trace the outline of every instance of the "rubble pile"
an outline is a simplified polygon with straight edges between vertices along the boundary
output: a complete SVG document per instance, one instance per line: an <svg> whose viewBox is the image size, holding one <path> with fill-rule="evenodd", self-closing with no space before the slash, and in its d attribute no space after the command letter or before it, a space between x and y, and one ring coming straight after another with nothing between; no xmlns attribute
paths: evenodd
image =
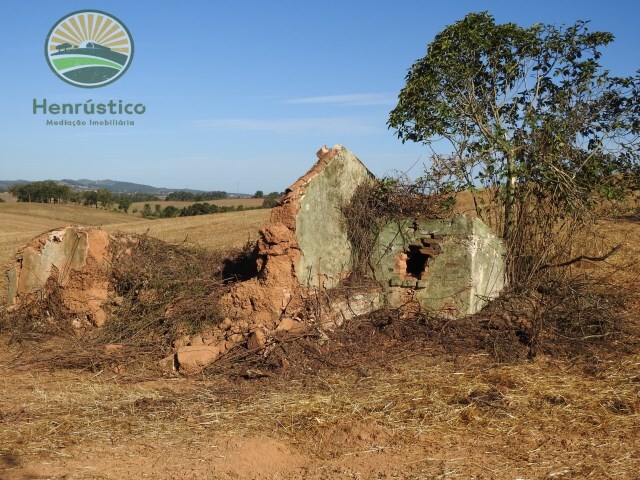
<svg viewBox="0 0 640 480"><path fill-rule="evenodd" d="M504 285L503 250L499 241L480 220L457 216L451 219L417 222L410 218L391 221L380 231L371 258L370 283L344 289L341 284L351 273L353 254L344 207L350 204L359 186L376 181L373 176L354 154L339 144L331 148L323 147L317 153L318 161L288 189L271 212L270 222L262 228L255 247L256 275L249 279L209 293L209 302L215 304L216 321L204 324L200 332L172 339L173 352L161 364L185 374L195 374L240 343L255 352L267 350L272 339L284 335L303 335L313 329L321 335L353 317L369 313L385 306L397 306L412 300L427 310L454 317L474 313L489 299L496 296ZM88 325L101 328L109 319L108 305L118 304L112 273L113 262L122 255L130 255L137 239L132 236L115 237L97 228L69 226L39 236L19 251L14 265L9 268L9 309L16 309L47 296L53 289L59 292L64 306L77 316L78 328ZM167 298L164 319L176 317L185 298ZM134 298L141 300L171 295L170 289L162 293L141 287ZM119 315L125 312L111 309Z"/></svg>

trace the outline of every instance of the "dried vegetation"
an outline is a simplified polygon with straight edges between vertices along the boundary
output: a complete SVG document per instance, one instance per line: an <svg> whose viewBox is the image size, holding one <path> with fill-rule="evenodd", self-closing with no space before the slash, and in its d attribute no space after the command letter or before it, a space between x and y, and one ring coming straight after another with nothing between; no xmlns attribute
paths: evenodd
<svg viewBox="0 0 640 480"><path fill-rule="evenodd" d="M450 214L456 198L451 194L434 194L430 185L419 180L414 182L403 175L369 183L364 183L359 186L354 194L350 203L343 208L343 213L348 222L347 230L353 253L353 272L355 277L365 276L371 272L370 258L376 237L384 225L390 221L396 219L410 218L417 220L443 218Z"/></svg>

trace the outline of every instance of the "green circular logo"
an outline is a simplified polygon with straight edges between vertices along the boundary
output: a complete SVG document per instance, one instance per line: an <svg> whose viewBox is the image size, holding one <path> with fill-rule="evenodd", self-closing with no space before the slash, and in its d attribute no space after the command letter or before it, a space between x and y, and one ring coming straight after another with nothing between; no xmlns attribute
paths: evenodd
<svg viewBox="0 0 640 480"><path fill-rule="evenodd" d="M55 23L48 34L45 43L45 56L52 71L62 80L77 87L88 88L102 87L113 82L122 76L130 66L134 51L133 39L127 27L117 18L105 12L94 10L82 10L68 14Z"/></svg>

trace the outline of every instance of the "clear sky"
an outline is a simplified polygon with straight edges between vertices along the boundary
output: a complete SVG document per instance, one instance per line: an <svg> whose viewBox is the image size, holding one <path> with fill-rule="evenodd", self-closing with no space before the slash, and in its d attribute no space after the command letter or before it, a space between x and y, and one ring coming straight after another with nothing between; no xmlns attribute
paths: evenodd
<svg viewBox="0 0 640 480"><path fill-rule="evenodd" d="M187 2L95 1L17 1L1 6L5 32L0 47L3 66L0 78L0 179L115 179L166 187L247 192L282 190L312 166L317 148L338 143L349 147L377 176L416 165L411 173L417 175L427 152L419 145L401 143L385 125L411 63L425 54L426 46L440 30L473 11L489 10L499 22L515 22L526 27L534 23L572 23L579 19L591 20L591 29L611 31L617 39L606 51L601 62L616 75L632 75L640 66L640 4L637 0L583 1L565 0L511 1L354 1L191 1ZM56 20L73 11L91 8L107 11L126 23L135 41L135 54L130 68L119 80L102 88L84 89L65 84L52 73L44 58L44 40ZM136 118L135 127L46 127L46 116L32 114L33 98L55 103L116 100L147 105L147 113Z"/></svg>

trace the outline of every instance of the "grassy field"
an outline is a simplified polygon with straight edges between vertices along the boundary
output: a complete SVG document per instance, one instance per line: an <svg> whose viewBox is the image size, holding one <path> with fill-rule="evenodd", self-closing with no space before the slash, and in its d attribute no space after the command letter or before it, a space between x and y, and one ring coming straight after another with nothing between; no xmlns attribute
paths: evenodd
<svg viewBox="0 0 640 480"><path fill-rule="evenodd" d="M239 247L251 239L255 240L259 229L268 222L270 210L266 209L244 211L187 217L181 217L140 222L117 223L108 225L104 228L111 232L138 233L144 233L148 231L149 235L171 243L180 243L185 241L212 250L219 250L231 247Z"/></svg>
<svg viewBox="0 0 640 480"><path fill-rule="evenodd" d="M129 215L138 217L145 204L149 203L153 211L155 211L155 205L160 205L161 209L171 205L178 208L183 208L197 202L185 201L160 201L136 202L132 204L128 211ZM264 200L263 198L228 198L228 199L204 201L200 203L207 203L214 204L221 207L226 206L236 207L240 205L253 208L261 207ZM1 192L0 197L7 203L17 203L16 198L7 192ZM132 210L138 210L134 213Z"/></svg>
<svg viewBox="0 0 640 480"><path fill-rule="evenodd" d="M15 197L9 193L7 192L1 192L0 195L0 199L4 200L6 202L15 202L17 201Z"/></svg>

